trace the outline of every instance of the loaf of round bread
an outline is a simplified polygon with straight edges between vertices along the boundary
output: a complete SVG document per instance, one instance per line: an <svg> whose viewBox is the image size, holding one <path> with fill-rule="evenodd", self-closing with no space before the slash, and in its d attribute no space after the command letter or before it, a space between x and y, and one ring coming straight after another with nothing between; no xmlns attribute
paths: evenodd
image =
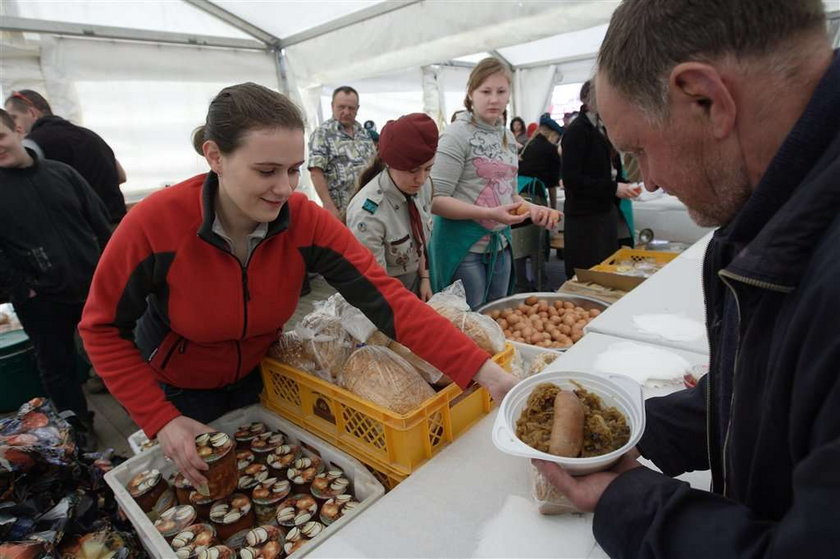
<svg viewBox="0 0 840 559"><path fill-rule="evenodd" d="M295 331L281 333L277 341L269 349L267 356L298 370L311 373L315 372L316 366L312 359L310 352L304 346L304 342Z"/></svg>
<svg viewBox="0 0 840 559"><path fill-rule="evenodd" d="M341 378L343 386L351 392L378 405L400 414L405 414L416 409L426 400L435 395L434 391L413 367L404 359L386 347L366 345L356 350L347 361Z"/></svg>
<svg viewBox="0 0 840 559"><path fill-rule="evenodd" d="M468 336L481 348L493 355L503 351L505 347L505 338L504 333L500 326L491 318L475 312L465 311L449 306L436 306L435 310Z"/></svg>

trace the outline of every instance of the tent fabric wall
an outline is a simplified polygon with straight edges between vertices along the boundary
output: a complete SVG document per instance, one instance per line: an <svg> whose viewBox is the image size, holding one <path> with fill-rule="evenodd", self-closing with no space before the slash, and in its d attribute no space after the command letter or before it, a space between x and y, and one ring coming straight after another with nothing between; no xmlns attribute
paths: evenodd
<svg viewBox="0 0 840 559"><path fill-rule="evenodd" d="M205 169L203 161L190 150L189 133L203 118L209 100L224 85L250 80L278 89L275 53L98 39L2 32L3 69L0 85L5 93L27 86L45 93L59 114L95 130L111 144L129 175L126 192L151 190ZM350 83L362 92L361 120L372 119L381 128L389 118L426 109L442 124L448 123L450 114L462 106L468 68L436 65L424 75L421 67L473 52L519 43L570 29L583 29L606 20L617 1L597 2L571 1L560 4L540 2L440 2L425 0L291 46L283 52L292 97L305 110L308 132L330 115L329 103L324 100L334 86ZM59 14L51 2L6 0L0 12L21 17L46 19L59 16L63 21L242 38L244 33L183 2L127 2L119 7L69 1ZM215 3L274 33L282 32L265 13L309 8L286 2L263 6L218 0ZM349 2L342 9L345 14L372 5L368 2ZM335 10L325 3L318 17L335 17ZM308 189L308 177L304 176L302 189ZM550 92L549 83L540 87Z"/></svg>
<svg viewBox="0 0 840 559"><path fill-rule="evenodd" d="M514 45L566 31L583 29L606 22L618 2L611 0L592 2L574 0L559 3L547 2L421 2L410 5L388 15L368 20L291 46L286 49L290 60L294 60L297 81L301 88L320 83L331 83L377 75L397 69L431 64L476 52Z"/></svg>
<svg viewBox="0 0 840 559"><path fill-rule="evenodd" d="M431 117L436 123L439 130L443 129L448 121L446 114L445 100L441 80L441 67L436 65L431 65L422 67L423 77L422 81L423 91L423 104L422 111Z"/></svg>
<svg viewBox="0 0 840 559"><path fill-rule="evenodd" d="M595 55L582 59L565 62L558 65L557 84L577 83L585 81L593 77L597 61Z"/></svg>
<svg viewBox="0 0 840 559"><path fill-rule="evenodd" d="M40 55L43 89L50 100L55 113L94 130L110 144L129 177L123 188L129 198L185 179L206 170L206 163L193 151L190 140L192 131L203 122L209 102L220 89L230 84L251 81L277 89L276 65L272 54L268 52L221 49L59 37L42 37Z"/></svg>
<svg viewBox="0 0 840 559"><path fill-rule="evenodd" d="M540 114L544 113L548 108L555 83L557 68L553 65L542 67L516 70L514 76L513 116L519 116L528 123L537 121Z"/></svg>
<svg viewBox="0 0 840 559"><path fill-rule="evenodd" d="M133 0L108 1L38 0L3 0L3 4L9 4L8 14L20 17L47 20L59 20L65 22L150 30L188 33L236 38L250 38L250 36L209 14L183 1L163 1Z"/></svg>

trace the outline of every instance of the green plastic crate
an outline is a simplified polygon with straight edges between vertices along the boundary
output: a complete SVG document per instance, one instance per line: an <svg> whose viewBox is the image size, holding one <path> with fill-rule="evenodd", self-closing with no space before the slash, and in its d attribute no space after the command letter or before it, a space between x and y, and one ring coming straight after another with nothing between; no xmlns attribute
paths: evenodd
<svg viewBox="0 0 840 559"><path fill-rule="evenodd" d="M35 359L34 349L26 333L22 330L15 330L0 334L0 412L7 412L16 410L21 404L30 399L44 393Z"/></svg>

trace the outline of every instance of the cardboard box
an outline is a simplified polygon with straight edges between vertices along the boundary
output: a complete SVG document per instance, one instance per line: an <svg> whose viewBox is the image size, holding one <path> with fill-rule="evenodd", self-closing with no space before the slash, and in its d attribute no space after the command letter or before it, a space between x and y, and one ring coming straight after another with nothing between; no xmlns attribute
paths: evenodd
<svg viewBox="0 0 840 559"><path fill-rule="evenodd" d="M598 271L594 269L582 269L576 268L575 270L578 281L595 283L602 286L627 292L639 285L646 279L645 277L631 276L605 271Z"/></svg>

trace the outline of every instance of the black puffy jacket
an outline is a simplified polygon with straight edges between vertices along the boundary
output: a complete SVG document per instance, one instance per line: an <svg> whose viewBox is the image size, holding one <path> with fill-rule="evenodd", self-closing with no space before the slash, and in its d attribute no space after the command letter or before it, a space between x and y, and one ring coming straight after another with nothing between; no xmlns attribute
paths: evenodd
<svg viewBox="0 0 840 559"><path fill-rule="evenodd" d="M772 161L758 187L734 220L713 236L704 263L704 285L710 346L710 372L695 389L647 401L647 427L639 449L667 475L641 467L621 475L608 487L596 509L594 528L596 539L612 557L836 557L840 552L840 311L840 61L836 58L805 110ZM667 476L703 469L712 470L713 492L699 491Z"/></svg>
<svg viewBox="0 0 840 559"><path fill-rule="evenodd" d="M81 302L85 300L100 254L110 236L110 231L106 209L94 191L74 169L60 162L49 160L39 160L33 151L27 150L34 160L33 166L25 168L0 168L0 290L7 293L13 303L27 299L30 289L34 289L40 297L50 300L72 303Z"/></svg>

